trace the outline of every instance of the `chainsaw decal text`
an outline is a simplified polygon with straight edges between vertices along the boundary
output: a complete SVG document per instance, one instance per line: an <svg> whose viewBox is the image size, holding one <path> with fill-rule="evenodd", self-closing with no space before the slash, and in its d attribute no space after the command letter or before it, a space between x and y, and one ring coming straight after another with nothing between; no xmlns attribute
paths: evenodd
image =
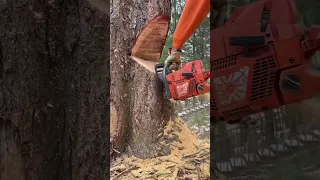
<svg viewBox="0 0 320 180"><path fill-rule="evenodd" d="M239 71L232 73L227 76L222 76L214 78L214 87L217 94L217 97L216 97L219 101L221 105L228 105L236 102L240 102L245 100L246 99L247 91L247 85L249 73L249 67L245 66L246 67L242 67Z"/></svg>
<svg viewBox="0 0 320 180"><path fill-rule="evenodd" d="M178 97L181 97L187 94L188 93L188 89L189 83L187 82L181 85L176 86L177 92Z"/></svg>

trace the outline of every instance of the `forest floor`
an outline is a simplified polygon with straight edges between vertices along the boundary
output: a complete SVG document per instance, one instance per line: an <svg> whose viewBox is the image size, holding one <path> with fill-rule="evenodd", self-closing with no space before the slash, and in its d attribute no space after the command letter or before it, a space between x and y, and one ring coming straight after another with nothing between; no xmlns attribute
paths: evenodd
<svg viewBox="0 0 320 180"><path fill-rule="evenodd" d="M209 140L199 139L188 127L181 118L176 118L175 120L169 122L164 131L164 138L170 138L174 137L175 141L169 144L171 151L170 155L147 159L140 159L135 157L124 155L120 157L114 162L111 165L110 174L111 172L111 180L183 180L210 180L210 144Z"/></svg>

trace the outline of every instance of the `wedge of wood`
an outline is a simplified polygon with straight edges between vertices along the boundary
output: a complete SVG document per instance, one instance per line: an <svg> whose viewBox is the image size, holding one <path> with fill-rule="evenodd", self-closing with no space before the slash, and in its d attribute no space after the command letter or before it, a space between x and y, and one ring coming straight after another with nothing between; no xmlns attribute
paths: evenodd
<svg viewBox="0 0 320 180"><path fill-rule="evenodd" d="M149 21L140 32L135 41L131 50L131 58L151 72L154 72L154 68L155 64L159 63L161 56L165 43L167 37L170 24L170 17L166 15L160 14Z"/></svg>

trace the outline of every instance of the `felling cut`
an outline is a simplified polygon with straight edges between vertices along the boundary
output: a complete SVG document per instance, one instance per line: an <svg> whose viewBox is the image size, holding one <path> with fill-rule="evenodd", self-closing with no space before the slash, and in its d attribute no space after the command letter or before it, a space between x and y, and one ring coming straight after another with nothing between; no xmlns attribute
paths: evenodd
<svg viewBox="0 0 320 180"><path fill-rule="evenodd" d="M154 70L155 63L156 64L159 62L168 33L170 22L170 17L166 15L161 14L156 16L142 29L140 33L137 37L135 42L131 50L131 58L141 65L147 69L152 72L156 72Z"/></svg>

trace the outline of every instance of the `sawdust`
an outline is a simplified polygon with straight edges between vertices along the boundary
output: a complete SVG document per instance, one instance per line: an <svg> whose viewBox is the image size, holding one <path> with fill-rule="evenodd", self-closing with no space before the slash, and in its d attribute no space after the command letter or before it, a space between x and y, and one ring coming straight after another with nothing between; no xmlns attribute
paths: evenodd
<svg viewBox="0 0 320 180"><path fill-rule="evenodd" d="M171 155L147 159L141 159L131 156L123 155L111 164L111 180L146 180L150 179L161 180L210 180L210 146L209 141L204 141L200 140L194 135L180 118L178 118L173 121L170 121L166 127L161 143L170 145L171 151Z"/></svg>

